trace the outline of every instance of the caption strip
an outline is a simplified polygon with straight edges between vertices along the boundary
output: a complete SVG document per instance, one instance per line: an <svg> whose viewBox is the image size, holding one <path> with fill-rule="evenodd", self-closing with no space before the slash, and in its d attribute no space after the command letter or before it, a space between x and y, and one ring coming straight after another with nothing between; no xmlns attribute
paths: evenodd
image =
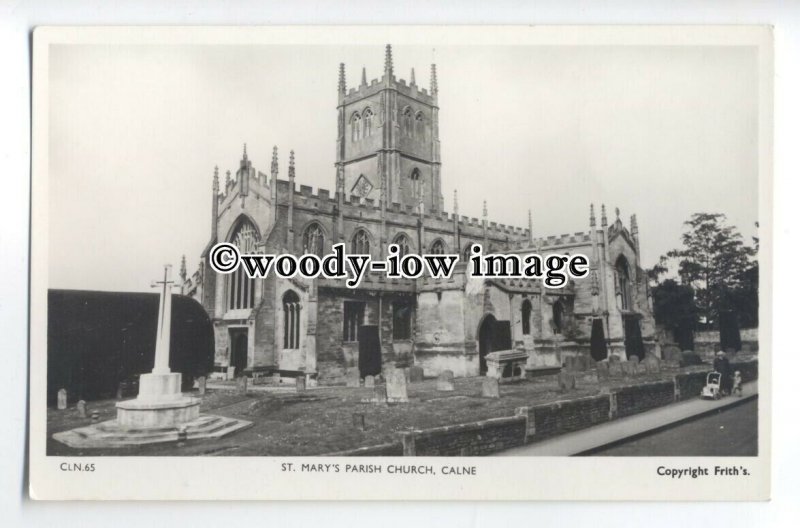
<svg viewBox="0 0 800 528"><path fill-rule="evenodd" d="M412 253L401 255L398 244L390 244L388 250L389 254L385 261L373 260L371 255L346 253L343 242L333 245L332 252L322 257L312 254L297 256L290 254L242 254L235 245L226 242L217 244L212 248L209 258L210 267L218 273L225 274L233 273L241 265L249 278L266 278L270 272L281 278L292 278L297 276L308 279L320 277L331 279L346 279L347 288L357 288L367 271L382 272L388 279L401 278L416 279L426 274L433 278L449 279L461 257L456 254L417 255ZM541 279L545 287L555 289L564 287L570 278L576 279L585 277L589 272L589 262L586 256L579 254L571 255L551 254L546 257L536 254L483 254L481 244L472 244L468 268L473 277Z"/></svg>

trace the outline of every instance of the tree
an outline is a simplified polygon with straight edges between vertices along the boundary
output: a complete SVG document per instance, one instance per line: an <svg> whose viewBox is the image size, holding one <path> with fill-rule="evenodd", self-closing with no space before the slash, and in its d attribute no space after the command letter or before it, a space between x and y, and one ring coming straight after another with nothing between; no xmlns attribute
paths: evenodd
<svg viewBox="0 0 800 528"><path fill-rule="evenodd" d="M745 246L740 233L734 227L726 225L726 215L717 213L695 213L685 224L688 228L682 236L683 248L670 251L666 256L679 259L678 272L683 285L691 286L694 291L699 314L708 326L717 325L720 312L735 309L737 303L737 297L746 289L747 273L753 266L752 258L756 255L756 248Z"/></svg>
<svg viewBox="0 0 800 528"><path fill-rule="evenodd" d="M652 288L654 317L656 322L672 333L682 350L688 350L693 349L692 333L697 319L697 307L695 303L695 293L691 286L680 284L671 278L666 280Z"/></svg>

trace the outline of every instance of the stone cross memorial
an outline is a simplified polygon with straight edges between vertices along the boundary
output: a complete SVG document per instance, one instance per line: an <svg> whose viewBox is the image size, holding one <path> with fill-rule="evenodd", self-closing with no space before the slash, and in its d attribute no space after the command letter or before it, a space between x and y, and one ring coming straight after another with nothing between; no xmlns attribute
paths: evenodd
<svg viewBox="0 0 800 528"><path fill-rule="evenodd" d="M139 392L136 399L117 403L117 422L122 428L139 429L173 426L177 424L194 420L199 417L200 399L183 396L181 392L181 373L170 372L169 361L170 355L171 309L172 288L175 284L171 277L172 265L165 265L162 280L154 281L153 286L160 288L159 306L154 363L152 373L140 375Z"/></svg>

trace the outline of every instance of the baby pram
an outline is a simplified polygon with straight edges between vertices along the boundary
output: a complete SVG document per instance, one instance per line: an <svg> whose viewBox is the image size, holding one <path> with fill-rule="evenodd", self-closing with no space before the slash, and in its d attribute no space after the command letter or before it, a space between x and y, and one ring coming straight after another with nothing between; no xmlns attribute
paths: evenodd
<svg viewBox="0 0 800 528"><path fill-rule="evenodd" d="M708 398L718 400L721 396L721 390L720 392L722 377L721 373L715 371L707 374L706 383L701 392L701 398Z"/></svg>

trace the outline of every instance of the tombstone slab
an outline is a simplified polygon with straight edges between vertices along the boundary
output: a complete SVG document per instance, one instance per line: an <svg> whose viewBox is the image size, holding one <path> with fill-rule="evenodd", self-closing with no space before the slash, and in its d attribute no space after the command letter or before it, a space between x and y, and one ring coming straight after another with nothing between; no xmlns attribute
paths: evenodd
<svg viewBox="0 0 800 528"><path fill-rule="evenodd" d="M198 394L200 395L204 395L206 391L206 377L201 375L198 379Z"/></svg>
<svg viewBox="0 0 800 528"><path fill-rule="evenodd" d="M300 375L295 378L295 388L297 392L302 392L306 390L306 379L305 375Z"/></svg>
<svg viewBox="0 0 800 528"><path fill-rule="evenodd" d="M238 378L237 379L237 391L242 394L246 394L247 392L248 383L248 379L246 376L242 376Z"/></svg>
<svg viewBox="0 0 800 528"><path fill-rule="evenodd" d="M560 372L558 376L559 392L568 392L574 390L576 387L576 377L574 373L568 372Z"/></svg>
<svg viewBox="0 0 800 528"><path fill-rule="evenodd" d="M373 397L372 402L379 404L386 404L388 400L387 397L387 390L386 385L376 385L373 389Z"/></svg>
<svg viewBox="0 0 800 528"><path fill-rule="evenodd" d="M231 366L227 367L226 375L228 380L232 380L235 379L236 368L234 366Z"/></svg>
<svg viewBox="0 0 800 528"><path fill-rule="evenodd" d="M637 372L637 363L629 360L621 363L623 372L624 375L629 376L635 376Z"/></svg>
<svg viewBox="0 0 800 528"><path fill-rule="evenodd" d="M610 368L608 363L604 361L601 361L596 363L596 368L598 380L605 380L609 379L610 375Z"/></svg>
<svg viewBox="0 0 800 528"><path fill-rule="evenodd" d="M450 370L445 370L437 377L437 385L436 387L437 391L454 391L454 373Z"/></svg>
<svg viewBox="0 0 800 528"><path fill-rule="evenodd" d="M655 356L651 354L647 355L642 363L644 364L647 373L659 373L661 365L661 360Z"/></svg>
<svg viewBox="0 0 800 528"><path fill-rule="evenodd" d="M618 360L613 362L609 362L608 366L609 370L609 376L615 377L622 376L623 370L622 364Z"/></svg>
<svg viewBox="0 0 800 528"><path fill-rule="evenodd" d="M76 407L78 414L80 418L86 418L87 416L86 402L83 400L79 400L77 403Z"/></svg>
<svg viewBox="0 0 800 528"><path fill-rule="evenodd" d="M347 387L354 388L360 387L360 372L356 369L351 369L347 374L346 385Z"/></svg>
<svg viewBox="0 0 800 528"><path fill-rule="evenodd" d="M418 366L412 366L409 370L409 383L416 383L424 381L424 371L422 367Z"/></svg>
<svg viewBox="0 0 800 528"><path fill-rule="evenodd" d="M500 398L499 383L497 378L489 377L484 377L482 383L482 397L489 398Z"/></svg>
<svg viewBox="0 0 800 528"><path fill-rule="evenodd" d="M375 377L371 375L367 375L364 380L364 386L368 388L373 388L375 385Z"/></svg>
<svg viewBox="0 0 800 528"><path fill-rule="evenodd" d="M386 389L387 401L391 403L403 403L408 402L407 386L404 370L395 370L390 374L386 384Z"/></svg>
<svg viewBox="0 0 800 528"><path fill-rule="evenodd" d="M57 406L58 410L65 410L67 407L67 393L66 389L61 388L58 392L57 397Z"/></svg>

